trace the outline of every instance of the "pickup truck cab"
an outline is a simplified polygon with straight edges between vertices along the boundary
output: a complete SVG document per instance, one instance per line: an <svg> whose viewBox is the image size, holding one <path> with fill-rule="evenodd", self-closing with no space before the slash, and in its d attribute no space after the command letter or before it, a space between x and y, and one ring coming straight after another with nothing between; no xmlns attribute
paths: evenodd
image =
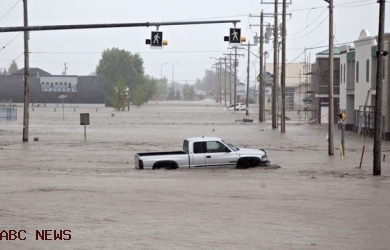
<svg viewBox="0 0 390 250"><path fill-rule="evenodd" d="M263 149L255 149L239 148L216 137L196 137L192 138L186 138L183 143L183 151L157 152L136 153L134 159L136 168L141 169L147 168L158 169L160 168L173 169L180 167L192 168L205 167L213 167L233 165L237 168L245 168L259 166L266 166L270 164L266 151Z"/></svg>

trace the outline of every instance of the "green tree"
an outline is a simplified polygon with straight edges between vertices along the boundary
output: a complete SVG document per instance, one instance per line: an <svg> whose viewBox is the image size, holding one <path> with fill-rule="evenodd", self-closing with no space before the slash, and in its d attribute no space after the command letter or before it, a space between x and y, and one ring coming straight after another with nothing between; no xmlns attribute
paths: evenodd
<svg viewBox="0 0 390 250"><path fill-rule="evenodd" d="M19 69L15 61L16 60L13 60L8 70L9 75L10 74L13 74L15 72L19 70Z"/></svg>
<svg viewBox="0 0 390 250"><path fill-rule="evenodd" d="M126 85L132 93L134 87L138 84L144 83L144 72L143 61L139 54L133 54L127 51L116 48L112 48L103 51L102 56L96 68L96 74L102 76L105 86L106 95L107 93L112 99L112 95L109 94L115 86L118 79L123 79ZM107 100L109 104L113 105L112 100ZM132 94L131 97L135 97Z"/></svg>
<svg viewBox="0 0 390 250"><path fill-rule="evenodd" d="M181 94L179 89L177 89L175 99L177 100L181 100Z"/></svg>
<svg viewBox="0 0 390 250"><path fill-rule="evenodd" d="M126 83L123 78L119 78L111 89L110 94L110 98L112 105L115 109L119 111L120 109L126 105L125 95L125 91L127 88Z"/></svg>
<svg viewBox="0 0 390 250"><path fill-rule="evenodd" d="M167 98L169 100L174 100L175 99L175 95L174 90L171 86L171 88L169 88L169 90Z"/></svg>
<svg viewBox="0 0 390 250"><path fill-rule="evenodd" d="M158 87L160 83L160 80L147 75L144 80L144 85L143 83L145 94L145 96L143 102L146 102L154 97L158 92Z"/></svg>
<svg viewBox="0 0 390 250"><path fill-rule="evenodd" d="M192 84L190 87L189 98L189 100L194 100L195 98L195 88Z"/></svg>
<svg viewBox="0 0 390 250"><path fill-rule="evenodd" d="M133 103L134 104L138 107L145 102L146 98L146 92L144 86L145 85L140 84L136 84L136 85L133 89L132 95Z"/></svg>
<svg viewBox="0 0 390 250"><path fill-rule="evenodd" d="M195 96L195 90L194 86L187 84L185 84L183 88L183 99L186 100L194 100Z"/></svg>
<svg viewBox="0 0 390 250"><path fill-rule="evenodd" d="M186 83L183 88L183 100L190 100L190 88L189 84Z"/></svg>
<svg viewBox="0 0 390 250"><path fill-rule="evenodd" d="M162 80L161 78L159 82L157 85L157 94L159 97L159 99L162 99L168 95L169 89L168 84L168 80L165 76Z"/></svg>

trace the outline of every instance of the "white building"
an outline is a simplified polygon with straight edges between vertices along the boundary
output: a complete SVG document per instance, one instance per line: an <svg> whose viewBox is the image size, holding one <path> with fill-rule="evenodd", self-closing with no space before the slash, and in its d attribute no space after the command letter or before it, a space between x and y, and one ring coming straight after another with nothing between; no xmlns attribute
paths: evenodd
<svg viewBox="0 0 390 250"><path fill-rule="evenodd" d="M377 37L371 36L366 30L362 30L358 40L354 41L354 47L348 46L344 46L340 47L340 110L346 112L346 120L347 128L358 131L360 127L363 131L370 133L373 132L374 126L375 101L376 95L375 91L376 87L377 57ZM390 126L389 122L390 110L388 103L390 96L390 56L385 57L384 71L382 104L383 126L382 131L383 139L390 140ZM385 34L384 45L384 50L389 52L390 34ZM364 117L363 114L364 109L366 111Z"/></svg>

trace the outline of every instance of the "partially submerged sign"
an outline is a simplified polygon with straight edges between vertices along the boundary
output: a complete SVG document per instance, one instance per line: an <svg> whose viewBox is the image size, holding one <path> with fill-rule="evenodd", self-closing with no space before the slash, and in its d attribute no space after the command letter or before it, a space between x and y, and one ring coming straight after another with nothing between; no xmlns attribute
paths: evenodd
<svg viewBox="0 0 390 250"><path fill-rule="evenodd" d="M90 125L89 113L80 113L80 125L84 125L84 135L86 141L86 125Z"/></svg>
<svg viewBox="0 0 390 250"><path fill-rule="evenodd" d="M80 113L80 125L90 125L89 113Z"/></svg>

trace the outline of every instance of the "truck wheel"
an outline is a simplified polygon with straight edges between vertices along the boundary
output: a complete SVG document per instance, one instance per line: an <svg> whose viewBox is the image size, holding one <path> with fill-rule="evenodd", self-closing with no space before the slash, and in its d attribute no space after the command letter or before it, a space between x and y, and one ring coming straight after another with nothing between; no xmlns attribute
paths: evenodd
<svg viewBox="0 0 390 250"><path fill-rule="evenodd" d="M239 169L244 169L259 166L260 164L260 159L255 157L249 157L245 158L240 158L237 163L236 168Z"/></svg>
<svg viewBox="0 0 390 250"><path fill-rule="evenodd" d="M153 167L153 169L157 169L164 168L170 170L170 169L174 169L178 168L177 164L174 162L160 162L156 163Z"/></svg>

